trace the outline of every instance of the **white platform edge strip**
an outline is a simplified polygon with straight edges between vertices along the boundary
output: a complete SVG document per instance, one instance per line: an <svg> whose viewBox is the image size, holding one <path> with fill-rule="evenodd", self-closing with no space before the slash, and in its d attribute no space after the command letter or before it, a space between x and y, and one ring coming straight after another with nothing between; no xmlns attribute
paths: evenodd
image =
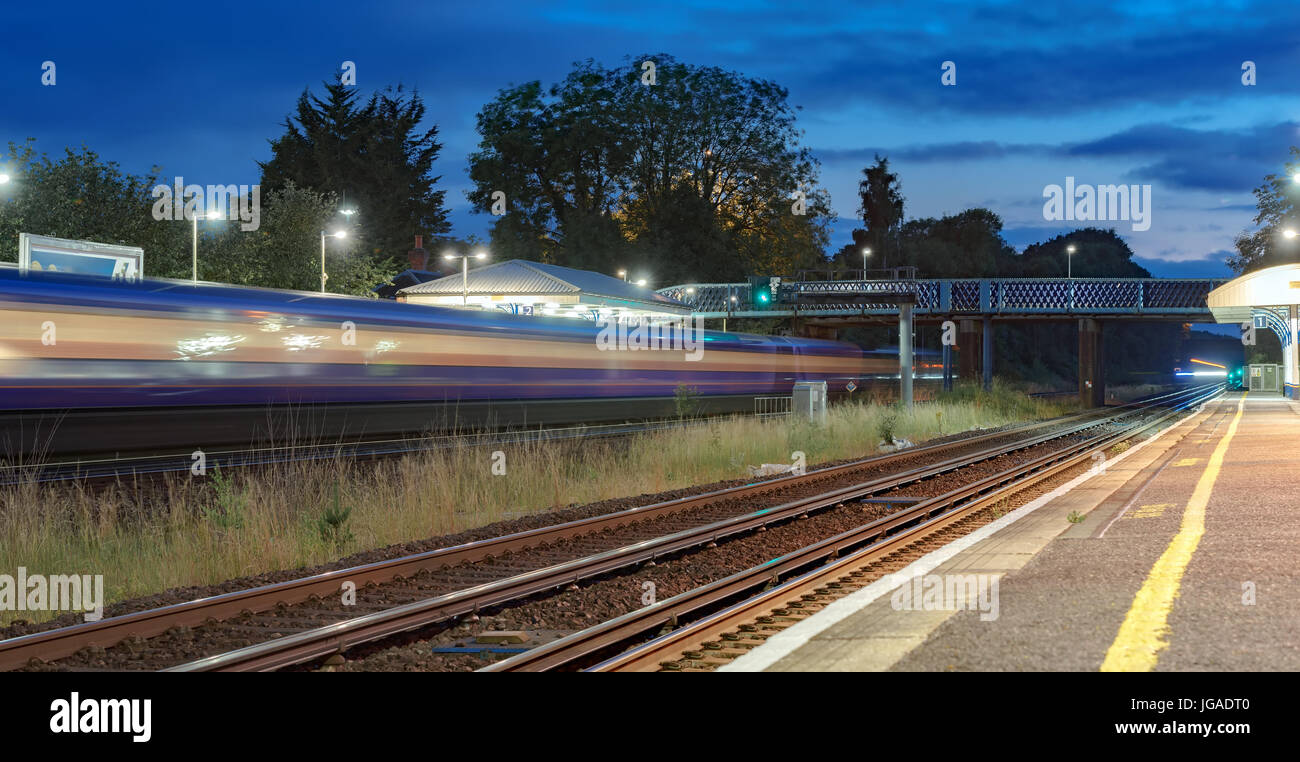
<svg viewBox="0 0 1300 762"><path fill-rule="evenodd" d="M804 645L815 636L901 586L906 581L918 575L923 576L958 554L1096 476L1172 431L1190 423L1205 409L1203 405L1192 416L1149 437L1108 461L1103 470L1095 472L1091 469L1067 483L961 538L915 561L900 571L890 574L847 596L832 603L816 614L772 636L761 645L732 662L719 668L718 672L760 672L775 664Z"/></svg>

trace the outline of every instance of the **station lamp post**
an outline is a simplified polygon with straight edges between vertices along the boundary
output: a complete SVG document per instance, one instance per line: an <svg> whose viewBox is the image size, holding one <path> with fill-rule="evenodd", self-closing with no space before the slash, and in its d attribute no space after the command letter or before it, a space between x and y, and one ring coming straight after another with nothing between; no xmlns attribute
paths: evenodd
<svg viewBox="0 0 1300 762"><path fill-rule="evenodd" d="M467 285L468 271L468 261L471 256L475 259L479 260L483 260L487 258L487 252L480 251L471 255L463 255L448 253L443 256L446 261L453 261L458 258L462 261L463 306L467 306L467 301L468 289Z"/></svg>
<svg viewBox="0 0 1300 762"><path fill-rule="evenodd" d="M1072 256L1076 249L1076 245L1071 244L1066 247L1067 259L1067 278L1072 279Z"/></svg>
<svg viewBox="0 0 1300 762"><path fill-rule="evenodd" d="M321 251L320 289L321 293L326 293L326 287L327 275L325 267L326 241L327 236L339 239L344 239L348 233L344 230L340 230L336 232L327 234L323 229L320 234Z"/></svg>
<svg viewBox="0 0 1300 762"><path fill-rule="evenodd" d="M197 283L197 227L199 216L196 209L192 217L192 282ZM218 219L220 215L217 210L209 210L205 216L207 219L212 220Z"/></svg>
<svg viewBox="0 0 1300 762"><path fill-rule="evenodd" d="M870 247L865 247L862 249L863 263L863 280L865 281L867 278L867 259L870 255L871 251Z"/></svg>

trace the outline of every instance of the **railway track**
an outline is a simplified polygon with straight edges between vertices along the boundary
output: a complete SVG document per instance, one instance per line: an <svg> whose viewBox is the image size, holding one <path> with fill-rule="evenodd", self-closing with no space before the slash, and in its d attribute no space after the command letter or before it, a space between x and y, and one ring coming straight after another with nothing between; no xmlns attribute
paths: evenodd
<svg viewBox="0 0 1300 762"><path fill-rule="evenodd" d="M629 613L481 669L490 672L535 671L585 669L589 671L711 671L758 647L771 635L790 626L893 570L879 570L881 563L905 553L917 558L956 534L981 510L1090 460L1094 454L1160 425L1180 412L1221 395L1222 386L1187 397L1166 414L1119 433L1099 435L1059 453L1049 455L922 502L904 510L758 566Z"/></svg>
<svg viewBox="0 0 1300 762"><path fill-rule="evenodd" d="M1082 435L1086 430L1112 426L1114 416L1143 415L1148 408L1135 406L1098 419L1097 411L944 444L908 450L790 477L752 484L363 566L0 641L0 668L11 669L67 658L85 649L105 649L127 640L135 643L183 628L218 627L227 620L337 597L344 581L356 585L406 583L424 573L443 573L442 589L421 587L390 596L407 600L357 617L336 609L323 619L338 619L322 627L301 624L322 613L308 605L288 627L274 615L260 642L172 666L183 671L271 669L326 656L388 635L476 614L481 610L709 544L861 498L888 492L1017 452ZM509 560L571 542L568 559L537 556L531 569L518 570L519 563L507 564L495 578L480 573L480 566L501 559ZM735 504L761 503L765 496L771 507L734 511ZM1165 395L1154 404L1179 404L1187 394ZM677 531L661 532L664 521L681 523ZM640 529L640 536L628 543L627 532ZM731 512L717 512L718 505L733 505ZM800 490L814 494L784 499ZM954 457L956 451L976 450Z"/></svg>

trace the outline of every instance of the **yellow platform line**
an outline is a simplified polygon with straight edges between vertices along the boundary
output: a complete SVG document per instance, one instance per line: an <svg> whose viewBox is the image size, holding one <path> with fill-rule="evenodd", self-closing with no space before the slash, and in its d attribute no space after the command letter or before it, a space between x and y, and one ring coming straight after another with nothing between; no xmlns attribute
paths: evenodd
<svg viewBox="0 0 1300 762"><path fill-rule="evenodd" d="M1104 672L1128 672L1151 671L1156 665L1160 651L1168 647L1168 616L1178 595L1183 575L1204 533L1206 508L1229 445L1243 415L1245 396L1244 392L1235 415L1227 431L1214 450L1185 510L1179 530L1164 552L1155 563L1137 594L1100 668Z"/></svg>

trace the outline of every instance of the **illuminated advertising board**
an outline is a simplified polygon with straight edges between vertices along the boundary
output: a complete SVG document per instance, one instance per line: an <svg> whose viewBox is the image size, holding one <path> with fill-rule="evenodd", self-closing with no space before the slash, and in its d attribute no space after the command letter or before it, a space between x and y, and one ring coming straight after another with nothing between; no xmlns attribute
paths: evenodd
<svg viewBox="0 0 1300 762"><path fill-rule="evenodd" d="M143 277L143 248L57 238L19 233L19 267L23 271L59 272L98 276L132 281Z"/></svg>

